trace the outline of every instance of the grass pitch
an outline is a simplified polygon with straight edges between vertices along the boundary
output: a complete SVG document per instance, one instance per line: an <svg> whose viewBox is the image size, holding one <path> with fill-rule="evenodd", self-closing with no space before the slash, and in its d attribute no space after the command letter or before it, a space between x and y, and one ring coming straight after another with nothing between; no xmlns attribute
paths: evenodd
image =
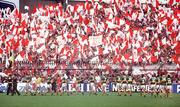
<svg viewBox="0 0 180 107"><path fill-rule="evenodd" d="M141 97L139 94L135 93L134 92L133 96L118 96L114 93L109 93L109 95L108 96L104 96L100 94L96 96L97 95L89 95L87 94L83 96L84 95L67 96L68 95L58 96L49 96L51 95L43 96L16 96L18 95L12 96L7 96L4 94L0 94L0 107L180 107L180 94L174 94L169 98L159 98L161 97L156 98L152 97L153 96L148 95L145 97Z"/></svg>

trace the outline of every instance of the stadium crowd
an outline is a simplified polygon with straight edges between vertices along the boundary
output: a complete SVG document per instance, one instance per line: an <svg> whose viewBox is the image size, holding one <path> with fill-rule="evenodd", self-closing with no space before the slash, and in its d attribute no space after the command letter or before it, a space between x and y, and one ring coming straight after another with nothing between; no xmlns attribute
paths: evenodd
<svg viewBox="0 0 180 107"><path fill-rule="evenodd" d="M42 7L40 4L38 8L35 7L32 14L25 13L21 13L16 9L12 11L8 8L4 10L0 10L0 55L1 61L7 69L12 69L11 73L21 75L22 80L28 76L32 77L35 76L41 77L44 73L44 69L40 70L36 69L36 65L39 61L42 68L46 68L46 79L49 75L56 77L56 74L60 74L60 76L69 78L73 80L73 77L81 76L84 81L91 75L97 75L101 76L104 75L108 78L115 77L120 74L125 75L124 71L128 71L127 75L131 75L132 70L131 65L136 65L145 66L155 64L177 64L177 71L179 70L180 38L179 29L180 31L179 20L180 14L179 7L179 3L159 4L157 0L156 5L149 3L141 3L135 0L123 1L112 0L108 3L102 0L96 2L92 1L81 4L68 5L65 11L61 4ZM165 69L159 68L160 73L155 74L157 77L165 75L173 77L174 81L179 81L176 79L180 78L178 74L167 74ZM23 70L19 70L15 63L20 63L22 62L27 62L32 64L31 69L27 66L23 66ZM55 61L61 63L51 68L46 66L46 62L50 61ZM25 9L29 10L29 6L25 6ZM88 69L86 70L77 70L79 69ZM128 69L126 65L130 65ZM57 69L65 69L61 71ZM73 69L71 70L64 70L66 69Z"/></svg>

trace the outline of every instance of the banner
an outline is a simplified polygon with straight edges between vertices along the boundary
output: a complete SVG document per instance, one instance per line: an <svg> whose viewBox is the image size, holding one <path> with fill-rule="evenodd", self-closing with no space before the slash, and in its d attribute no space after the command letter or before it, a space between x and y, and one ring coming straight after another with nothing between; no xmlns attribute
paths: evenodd
<svg viewBox="0 0 180 107"><path fill-rule="evenodd" d="M102 35L98 36L90 36L89 38L89 42L90 46L93 46L91 47L95 46L102 45Z"/></svg>
<svg viewBox="0 0 180 107"><path fill-rule="evenodd" d="M140 89L143 88L147 91L150 91L152 87L154 87L162 89L165 87L162 85L155 85L157 86L151 85L146 85L126 84L114 83L110 83L108 84L103 84L104 90L106 90L108 92L117 92L119 87L123 87L126 86L128 90L129 88L130 90L130 87L133 92L140 92ZM91 83L79 83L81 84L77 84L78 90L80 90L82 92L89 92L91 88L92 89L96 89L94 84L93 87ZM30 91L32 90L32 86L31 84L23 83L18 83L17 89L21 92L26 92L27 90ZM64 83L63 85L62 83L62 90L65 91L78 91L74 88L74 84L69 83L69 84ZM46 83L41 83L38 87L38 91L42 92L46 92L49 90L47 89L52 87ZM180 93L180 84L172 84L174 85L169 85L168 88L174 93ZM6 92L7 90L7 83L0 83L0 92ZM97 91L102 92L103 89L102 88L98 88L98 89L95 90L99 90Z"/></svg>
<svg viewBox="0 0 180 107"><path fill-rule="evenodd" d="M12 10L15 8L19 9L19 0L0 0L0 9L4 9L8 7L10 7L11 11Z"/></svg>
<svg viewBox="0 0 180 107"><path fill-rule="evenodd" d="M176 93L180 94L180 84L174 84L173 83L172 88L173 93Z"/></svg>

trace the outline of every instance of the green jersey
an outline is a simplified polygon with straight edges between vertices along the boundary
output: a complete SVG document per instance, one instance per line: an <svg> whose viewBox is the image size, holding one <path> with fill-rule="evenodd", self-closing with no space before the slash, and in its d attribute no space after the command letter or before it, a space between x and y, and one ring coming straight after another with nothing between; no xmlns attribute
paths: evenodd
<svg viewBox="0 0 180 107"><path fill-rule="evenodd" d="M124 74L123 79L123 83L126 83L127 82L127 78Z"/></svg>
<svg viewBox="0 0 180 107"><path fill-rule="evenodd" d="M116 80L119 84L121 82L122 78L119 76L117 76Z"/></svg>
<svg viewBox="0 0 180 107"><path fill-rule="evenodd" d="M132 76L129 76L128 79L128 83L132 83L133 79Z"/></svg>
<svg viewBox="0 0 180 107"><path fill-rule="evenodd" d="M141 84L145 84L146 80L146 78L144 77L142 78L141 79Z"/></svg>
<svg viewBox="0 0 180 107"><path fill-rule="evenodd" d="M171 78L167 78L167 84L170 85L172 84Z"/></svg>
<svg viewBox="0 0 180 107"><path fill-rule="evenodd" d="M102 82L105 83L106 83L106 77L104 76L102 76Z"/></svg>
<svg viewBox="0 0 180 107"><path fill-rule="evenodd" d="M156 77L152 77L151 80L151 84L155 84L156 82Z"/></svg>

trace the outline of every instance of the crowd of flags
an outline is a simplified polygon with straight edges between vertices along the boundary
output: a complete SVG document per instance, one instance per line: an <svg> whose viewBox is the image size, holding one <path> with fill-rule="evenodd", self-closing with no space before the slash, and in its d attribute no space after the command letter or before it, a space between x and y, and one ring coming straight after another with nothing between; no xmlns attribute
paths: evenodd
<svg viewBox="0 0 180 107"><path fill-rule="evenodd" d="M45 62L53 60L59 60L71 63L77 62L79 61L103 63L101 66L92 64L86 65L73 65L72 68L76 69L83 66L90 67L97 67L105 69L111 69L113 63L121 67L124 65L136 64L151 65L149 64L163 63L167 64L174 63L179 67L180 57L180 25L179 27L180 16L179 3L172 0L170 0L168 4L161 4L156 0L156 5L149 3L142 3L138 0L111 0L107 2L103 0L99 0L99 2L92 1L73 5L68 5L65 11L60 3L59 4L44 6L40 5L34 8L31 14L27 13L21 13L16 9L12 11L8 8L4 11L0 10L0 56L6 67L8 67L12 64L19 61L25 61L32 62L43 61ZM69 66L62 64L61 67L65 69ZM30 6L26 6L23 8L29 11Z"/></svg>

